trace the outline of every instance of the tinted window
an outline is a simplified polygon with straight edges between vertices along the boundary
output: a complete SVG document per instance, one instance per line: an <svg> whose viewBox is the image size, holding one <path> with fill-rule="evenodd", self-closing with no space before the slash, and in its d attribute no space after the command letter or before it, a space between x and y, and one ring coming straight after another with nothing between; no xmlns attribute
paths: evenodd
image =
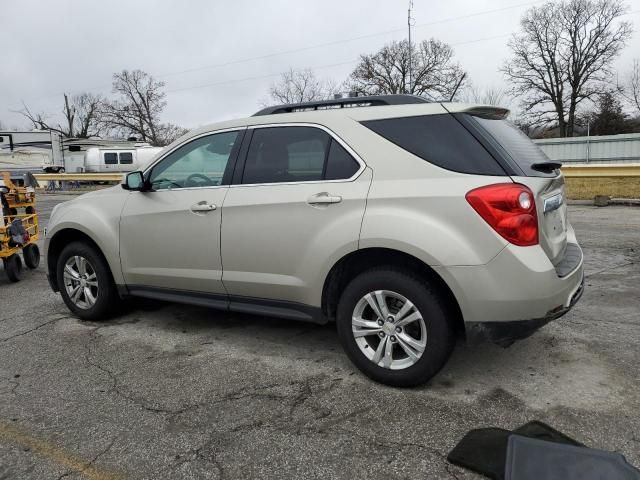
<svg viewBox="0 0 640 480"><path fill-rule="evenodd" d="M487 175L505 175L504 171L495 160L473 136L452 116L448 114L387 119L361 122L367 127L383 137L415 155L433 164L446 169L463 173Z"/></svg>
<svg viewBox="0 0 640 480"><path fill-rule="evenodd" d="M202 137L194 140L182 146L170 154L154 167L149 178L152 188L156 190L175 188L203 187L220 185L239 132L225 132Z"/></svg>
<svg viewBox="0 0 640 480"><path fill-rule="evenodd" d="M332 140L326 169L325 178L326 180L347 179L353 176L359 170L359 165L353 157L336 141Z"/></svg>
<svg viewBox="0 0 640 480"><path fill-rule="evenodd" d="M503 149L514 163L528 176L555 176L555 173L541 173L530 168L533 163L548 162L549 160L545 153L534 143L516 126L510 122L503 120L491 119L468 115L472 122L479 126L481 131L480 133L484 135L488 134Z"/></svg>
<svg viewBox="0 0 640 480"><path fill-rule="evenodd" d="M255 129L247 155L242 181L243 184L262 183L274 183L322 180L324 163L327 156L331 138L327 133L319 129L310 127L277 127Z"/></svg>
<svg viewBox="0 0 640 480"><path fill-rule="evenodd" d="M118 158L117 153L104 153L104 163L108 165L117 164L118 162Z"/></svg>
<svg viewBox="0 0 640 480"><path fill-rule="evenodd" d="M132 164L133 162L133 157L131 152L121 152L119 155L120 164Z"/></svg>

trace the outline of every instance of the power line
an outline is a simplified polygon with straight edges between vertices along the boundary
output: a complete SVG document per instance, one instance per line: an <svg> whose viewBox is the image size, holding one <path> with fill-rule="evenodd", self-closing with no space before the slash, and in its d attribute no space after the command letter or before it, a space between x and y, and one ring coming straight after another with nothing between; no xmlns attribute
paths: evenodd
<svg viewBox="0 0 640 480"><path fill-rule="evenodd" d="M215 64L198 67L155 75L157 78L161 78L210 69L233 65L285 55L293 53L298 53L314 49L338 45L364 39L391 34L392 33L405 32L405 27L377 32L339 40L271 53L259 56L251 57ZM414 24L413 27L425 27L457 20L470 18L536 4L543 3L547 0L537 0L537 1L522 3L485 11L478 12L471 14L447 18L419 24Z"/></svg>
<svg viewBox="0 0 640 480"><path fill-rule="evenodd" d="M294 53L299 53L307 51L356 41L405 31L404 27L389 30L376 32L349 38L280 51L258 56L250 57L214 64L158 74L153 76L157 78L165 78L178 75L197 72L205 70L218 68L256 61ZM415 24L414 27L423 27L446 23L462 19L466 19L485 15L532 5L542 3L546 0L537 0L484 11L477 12L470 14L446 18L419 24ZM102 90L112 86L104 84L97 87L78 89L75 91L88 90ZM50 98L61 95L65 92L58 93L37 97L34 101Z"/></svg>
<svg viewBox="0 0 640 480"><path fill-rule="evenodd" d="M246 81L277 77L287 72L289 70L269 74L247 77L216 82L187 87L166 90L166 93L171 93L191 90L236 83ZM468 41L458 42L450 45L454 46L475 43L508 37L512 34L497 35L499 36L485 37ZM319 70L338 66L351 65L356 63L360 60L356 58L351 60L332 64L306 67L315 70Z"/></svg>
<svg viewBox="0 0 640 480"><path fill-rule="evenodd" d="M277 72L274 73L256 76L227 80L219 82L210 83L188 87L166 90L166 93L172 93L215 86L235 83L252 80L262 79L280 76L287 72ZM349 61L313 67L316 70L351 64L355 63L359 59L349 60Z"/></svg>

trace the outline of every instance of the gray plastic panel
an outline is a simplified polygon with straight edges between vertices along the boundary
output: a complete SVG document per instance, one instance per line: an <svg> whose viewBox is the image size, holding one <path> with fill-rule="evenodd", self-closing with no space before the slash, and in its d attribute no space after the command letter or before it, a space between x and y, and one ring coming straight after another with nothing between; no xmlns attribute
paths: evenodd
<svg viewBox="0 0 640 480"><path fill-rule="evenodd" d="M563 277L567 275L573 271L579 264L583 256L581 248L576 244L571 243L567 243L564 257L562 259L555 267L556 272L559 277Z"/></svg>
<svg viewBox="0 0 640 480"><path fill-rule="evenodd" d="M629 465L621 454L583 447L555 443L524 437L517 435L511 435L508 441L507 458L505 468L505 480L601 480L605 479L628 480L640 480L640 471Z"/></svg>

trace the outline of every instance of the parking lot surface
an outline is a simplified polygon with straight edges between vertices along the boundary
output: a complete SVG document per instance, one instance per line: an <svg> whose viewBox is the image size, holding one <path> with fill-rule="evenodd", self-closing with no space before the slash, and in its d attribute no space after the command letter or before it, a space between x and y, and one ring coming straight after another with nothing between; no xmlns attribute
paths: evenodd
<svg viewBox="0 0 640 480"><path fill-rule="evenodd" d="M453 478L480 478L446 462L446 454L469 429L490 426L512 429L533 419L544 421L589 446L622 452L630 463L640 466L640 208L572 206L569 214L586 256L586 289L583 298L569 314L507 349L489 345L457 347L449 364L429 385L414 389L396 389L375 384L357 372L339 346L335 328L157 302L133 302L122 317L102 323L82 322L70 315L59 296L49 290L43 265L13 285L0 270L0 479L96 479L345 478L354 479ZM39 200L43 224L54 204L70 197L62 195L42 195Z"/></svg>

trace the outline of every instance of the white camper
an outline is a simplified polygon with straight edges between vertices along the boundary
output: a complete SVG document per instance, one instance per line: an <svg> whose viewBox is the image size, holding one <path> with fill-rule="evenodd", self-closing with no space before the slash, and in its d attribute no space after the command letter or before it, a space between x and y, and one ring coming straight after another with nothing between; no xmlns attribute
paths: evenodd
<svg viewBox="0 0 640 480"><path fill-rule="evenodd" d="M46 130L34 130L30 131L0 131L0 170L23 171L38 171L41 167L47 171L56 171L60 169L63 161L62 142L62 136L57 132Z"/></svg>
<svg viewBox="0 0 640 480"><path fill-rule="evenodd" d="M132 148L112 147L88 147L86 151L78 153L84 153L83 164L75 164L77 156L70 156L64 160L68 171L80 171L96 173L127 172L144 169L148 165L153 158L162 148L145 145Z"/></svg>

